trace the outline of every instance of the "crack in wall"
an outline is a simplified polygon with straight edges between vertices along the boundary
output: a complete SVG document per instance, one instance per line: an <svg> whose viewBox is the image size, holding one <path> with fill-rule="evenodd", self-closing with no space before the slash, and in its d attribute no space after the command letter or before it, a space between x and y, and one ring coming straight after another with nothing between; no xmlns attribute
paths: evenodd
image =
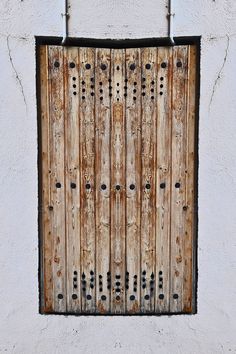
<svg viewBox="0 0 236 354"><path fill-rule="evenodd" d="M224 69L227 59L228 55L230 40L230 38L228 34L226 34L227 39L227 43L226 47L225 54L222 65L219 71L214 83L210 100L209 105L209 112L211 107L211 106L215 93L218 82L221 78L222 73Z"/></svg>
<svg viewBox="0 0 236 354"><path fill-rule="evenodd" d="M6 39L7 41L8 54L11 65L12 68L15 74L17 82L19 83L21 92L22 94L26 109L26 113L28 109L27 107L27 104L25 95L22 83L18 73L16 69L12 58L10 46L9 41L9 34Z"/></svg>

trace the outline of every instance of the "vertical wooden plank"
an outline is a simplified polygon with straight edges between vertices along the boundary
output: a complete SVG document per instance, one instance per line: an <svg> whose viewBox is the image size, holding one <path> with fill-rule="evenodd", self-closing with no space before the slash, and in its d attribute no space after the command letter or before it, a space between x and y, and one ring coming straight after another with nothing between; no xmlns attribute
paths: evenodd
<svg viewBox="0 0 236 354"><path fill-rule="evenodd" d="M125 51L111 49L111 56L112 65L111 70L111 92L112 96L111 107L111 176L111 283L111 309L112 313L125 313L125 232L126 234L125 225L126 194L125 187L125 122L124 99L124 94L125 64Z"/></svg>
<svg viewBox="0 0 236 354"><path fill-rule="evenodd" d="M185 194L185 205L183 206L185 222L184 237L184 267L183 290L183 311L189 313L194 310L193 295L193 284L194 278L193 274L194 270L194 262L193 258L194 254L194 247L196 247L194 236L195 236L194 223L196 210L194 205L195 197L195 168L194 170L196 156L195 147L195 124L196 104L195 100L196 94L196 45L188 46L188 92L186 132L186 168L185 173L186 177Z"/></svg>
<svg viewBox="0 0 236 354"><path fill-rule="evenodd" d="M188 65L188 46L177 46L173 48L173 94L172 105L173 109L172 116L172 165L171 198L171 253L170 272L171 276L170 297L170 312L183 312L183 290L184 268L184 234L185 212L183 208L185 205L185 189L186 150L186 136L187 102L187 91L188 87L187 83Z"/></svg>
<svg viewBox="0 0 236 354"><path fill-rule="evenodd" d="M171 105L172 91L172 47L160 47L158 50L158 74L156 86L157 104L157 164L156 187L156 267L156 282L155 286L156 290L156 307L155 311L158 313L169 311L169 268L170 254L169 250L170 246L170 197L171 181L170 177L171 171L171 117L172 109Z"/></svg>
<svg viewBox="0 0 236 354"><path fill-rule="evenodd" d="M40 157L41 165L41 176L42 180L41 191L41 198L40 215L42 239L42 250L41 248L42 256L42 264L43 282L42 287L43 291L42 308L42 312L53 312L53 294L52 271L52 232L51 217L50 192L50 188L49 167L50 163L49 146L49 114L48 91L48 46L40 46L40 87L41 133L41 153Z"/></svg>
<svg viewBox="0 0 236 354"><path fill-rule="evenodd" d="M56 312L66 312L66 265L65 242L65 192L64 169L64 84L63 71L64 67L63 56L63 48L56 46L49 46L49 53L49 111L50 117L49 116L50 165L50 205L53 209L51 211L52 231L53 257L52 261L53 283L53 310Z"/></svg>
<svg viewBox="0 0 236 354"><path fill-rule="evenodd" d="M156 177L156 98L152 91L156 81L157 48L144 48L142 51L142 108L142 165L142 192L141 201L142 205L141 214L141 312L154 312L155 304L155 268L155 214L156 185L155 183Z"/></svg>
<svg viewBox="0 0 236 354"><path fill-rule="evenodd" d="M80 96L81 100L80 109L80 163L81 169L80 178L81 182L80 187L81 225L81 273L82 295L82 312L89 313L94 313L96 304L95 293L95 247L96 243L95 236L95 173L94 169L95 159L95 128L94 105L94 99L95 95L94 88L94 70L95 50L92 48L79 48L80 66Z"/></svg>
<svg viewBox="0 0 236 354"><path fill-rule="evenodd" d="M95 163L96 177L96 304L98 313L106 313L110 311L110 225L110 98L109 94L110 78L110 49L96 49L95 95L96 105L95 111L96 113L96 159Z"/></svg>
<svg viewBox="0 0 236 354"><path fill-rule="evenodd" d="M79 87L78 56L78 48L72 47L66 47L64 50L64 62L65 98L65 175L66 197L66 237L67 283L67 311L79 313L81 309L80 292L81 294L80 256L80 180L79 172L80 168L79 153L79 96L78 91Z"/></svg>
<svg viewBox="0 0 236 354"><path fill-rule="evenodd" d="M126 311L129 313L136 313L140 312L140 225L140 197L141 167L141 88L139 84L141 80L141 66L140 49L126 49L126 73L127 80L125 85L126 109L126 266L126 300L127 306Z"/></svg>

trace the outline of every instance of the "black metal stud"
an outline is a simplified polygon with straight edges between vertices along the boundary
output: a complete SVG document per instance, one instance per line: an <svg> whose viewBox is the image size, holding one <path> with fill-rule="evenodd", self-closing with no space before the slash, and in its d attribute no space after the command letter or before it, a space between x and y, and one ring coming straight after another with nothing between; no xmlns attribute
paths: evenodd
<svg viewBox="0 0 236 354"><path fill-rule="evenodd" d="M180 188L180 183L178 181L175 185L175 188Z"/></svg>
<svg viewBox="0 0 236 354"><path fill-rule="evenodd" d="M61 188L61 183L59 182L56 183L56 188Z"/></svg>
<svg viewBox="0 0 236 354"><path fill-rule="evenodd" d="M135 189L135 185L133 184L131 184L130 187L131 190L134 190Z"/></svg>
<svg viewBox="0 0 236 354"><path fill-rule="evenodd" d="M179 295L178 297L178 294L173 294L173 298L176 299L178 299Z"/></svg>
<svg viewBox="0 0 236 354"><path fill-rule="evenodd" d="M88 183L86 183L85 187L86 189L90 189L91 187L92 186Z"/></svg>
<svg viewBox="0 0 236 354"><path fill-rule="evenodd" d="M164 294L159 294L159 299L162 300L164 299Z"/></svg>
<svg viewBox="0 0 236 354"><path fill-rule="evenodd" d="M76 187L76 183L72 182L70 186L71 186L72 189L75 189Z"/></svg>
<svg viewBox="0 0 236 354"><path fill-rule="evenodd" d="M91 67L91 66L88 62L85 66L85 67L88 71Z"/></svg>
<svg viewBox="0 0 236 354"><path fill-rule="evenodd" d="M53 210L53 206L49 205L51 206L48 206L49 210L52 211Z"/></svg>
<svg viewBox="0 0 236 354"><path fill-rule="evenodd" d="M63 294L58 294L58 299L63 299Z"/></svg>
<svg viewBox="0 0 236 354"><path fill-rule="evenodd" d="M177 66L178 67L182 67L182 62L181 61L177 61L176 67Z"/></svg>
<svg viewBox="0 0 236 354"><path fill-rule="evenodd" d="M135 64L131 64L130 67L131 70L135 70Z"/></svg>
<svg viewBox="0 0 236 354"><path fill-rule="evenodd" d="M75 64L76 63L72 62L69 64L70 68L75 68Z"/></svg>
<svg viewBox="0 0 236 354"><path fill-rule="evenodd" d="M102 190L106 190L106 188L107 188L105 184L102 184L101 187Z"/></svg>
<svg viewBox="0 0 236 354"><path fill-rule="evenodd" d="M122 277L120 275L115 275L117 276L114 278L119 279Z"/></svg>
<svg viewBox="0 0 236 354"><path fill-rule="evenodd" d="M166 187L165 183L164 182L160 184L160 188L163 189Z"/></svg>
<svg viewBox="0 0 236 354"><path fill-rule="evenodd" d="M102 295L101 298L102 301L105 301L106 300L106 296L104 295Z"/></svg>
<svg viewBox="0 0 236 354"><path fill-rule="evenodd" d="M131 295L130 298L131 301L135 300L135 296L133 295Z"/></svg>
<svg viewBox="0 0 236 354"><path fill-rule="evenodd" d="M164 62L162 62L161 65L162 68L166 68L167 66L168 65Z"/></svg>
<svg viewBox="0 0 236 354"><path fill-rule="evenodd" d="M120 190L121 186L120 188L120 185L116 185L116 190Z"/></svg>
<svg viewBox="0 0 236 354"><path fill-rule="evenodd" d="M77 299L77 294L72 294L72 299L75 300Z"/></svg>
<svg viewBox="0 0 236 354"><path fill-rule="evenodd" d="M86 300L91 300L92 298L92 296L88 294L86 298L88 299Z"/></svg>
<svg viewBox="0 0 236 354"><path fill-rule="evenodd" d="M147 68L148 70L152 67L151 66L150 64L146 64L145 68L146 66L146 70Z"/></svg>
<svg viewBox="0 0 236 354"><path fill-rule="evenodd" d="M102 70L106 70L107 66L105 64L101 64L101 68Z"/></svg>
<svg viewBox="0 0 236 354"><path fill-rule="evenodd" d="M149 300L150 297L147 293L144 297L145 300Z"/></svg>
<svg viewBox="0 0 236 354"><path fill-rule="evenodd" d="M75 81L76 81L76 77L73 77L72 80Z"/></svg>
<svg viewBox="0 0 236 354"><path fill-rule="evenodd" d="M146 185L146 189L150 189L151 187L151 186L148 182Z"/></svg>
<svg viewBox="0 0 236 354"><path fill-rule="evenodd" d="M57 61L54 62L54 67L58 68L60 65L61 64Z"/></svg>
<svg viewBox="0 0 236 354"><path fill-rule="evenodd" d="M183 206L183 210L186 211L188 207L189 206Z"/></svg>

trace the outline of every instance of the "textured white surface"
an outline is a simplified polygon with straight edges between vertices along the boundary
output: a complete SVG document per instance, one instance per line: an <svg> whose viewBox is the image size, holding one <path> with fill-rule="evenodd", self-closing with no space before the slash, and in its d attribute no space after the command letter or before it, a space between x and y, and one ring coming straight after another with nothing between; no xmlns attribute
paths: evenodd
<svg viewBox="0 0 236 354"><path fill-rule="evenodd" d="M37 218L37 134L35 80L35 35L60 36L62 27L61 15L63 1L35 0L2 0L0 6L0 66L1 70L0 113L0 216L0 353L32 354L115 353L201 354L236 353L236 216L236 152L236 107L235 103L236 91L236 0L175 0L175 11L174 28L176 36L202 35L199 149L199 259L198 314L190 316L154 317L82 317L44 316L38 314L38 241ZM71 4L70 33L74 36L100 38L137 38L166 36L167 28L166 17L166 5L163 1L139 0L72 0Z"/></svg>

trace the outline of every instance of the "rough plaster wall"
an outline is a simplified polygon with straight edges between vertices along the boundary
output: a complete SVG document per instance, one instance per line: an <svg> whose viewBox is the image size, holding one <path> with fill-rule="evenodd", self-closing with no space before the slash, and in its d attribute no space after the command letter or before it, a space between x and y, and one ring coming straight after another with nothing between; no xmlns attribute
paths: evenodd
<svg viewBox="0 0 236 354"><path fill-rule="evenodd" d="M44 316L38 314L38 241L37 218L37 138L35 76L35 35L61 36L61 21L62 1L36 0L2 0L0 6L0 68L1 72L0 113L0 194L1 198L0 241L0 353L32 354L91 353L125 353L210 354L236 352L236 275L236 242L235 238L236 224L235 212L236 206L236 164L235 160L236 142L236 108L235 103L236 91L235 68L236 46L236 0L175 0L175 36L202 35L199 149L199 253L198 314L193 316L151 317L85 317ZM72 0L71 5L70 29L73 36L102 38L134 38L166 36L166 5L163 1L143 0Z"/></svg>

